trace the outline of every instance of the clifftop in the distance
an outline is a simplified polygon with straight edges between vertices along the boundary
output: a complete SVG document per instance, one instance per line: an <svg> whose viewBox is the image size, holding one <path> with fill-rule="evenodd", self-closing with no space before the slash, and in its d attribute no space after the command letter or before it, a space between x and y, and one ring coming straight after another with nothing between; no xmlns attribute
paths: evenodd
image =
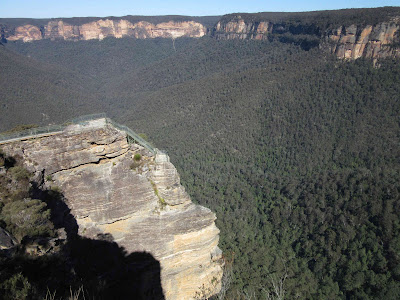
<svg viewBox="0 0 400 300"><path fill-rule="evenodd" d="M34 19L0 19L0 25L1 37L3 41L18 41L29 42L45 39L58 40L87 40L96 39L101 40L108 37L120 38L127 37L140 39L157 38L177 38L181 37L198 38L209 35L217 39L239 39L278 40L282 42L299 44L303 48L307 50L313 47L319 47L343 59L356 59L360 57L374 58L399 57L400 33L400 7L383 7L381 8L351 9L292 13L273 12L253 13L238 13L221 16L198 17L180 16L131 16L98 18L94 17L82 18Z"/></svg>
<svg viewBox="0 0 400 300"><path fill-rule="evenodd" d="M321 11L297 13L269 13L247 14L234 14L223 16L213 29L212 36L218 39L245 39L268 40L278 40L282 42L296 43L307 49L318 46L328 52L335 54L338 58L355 59L362 57L373 58L400 57L400 7L385 7L384 8L358 9L353 9L333 11Z"/></svg>

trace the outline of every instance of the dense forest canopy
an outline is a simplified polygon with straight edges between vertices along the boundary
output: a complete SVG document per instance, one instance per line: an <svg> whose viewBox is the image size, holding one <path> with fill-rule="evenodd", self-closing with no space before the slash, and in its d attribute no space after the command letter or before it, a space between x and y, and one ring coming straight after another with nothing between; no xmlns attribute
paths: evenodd
<svg viewBox="0 0 400 300"><path fill-rule="evenodd" d="M0 123L2 130L25 120L29 123L43 122L39 113L45 113L51 121L65 120L83 112L107 111L108 115L146 135L158 148L167 150L193 200L216 211L221 245L226 256L233 255L233 283L226 297L230 299L253 294L262 299L278 280L283 279L286 299L400 299L400 122L400 61L390 58L380 61L377 69L368 58L346 63L328 55L315 47L306 51L295 44L267 41L216 40L207 36L199 39L176 39L174 49L171 40L105 39L101 41L66 42L62 41L40 41L32 43L9 43L0 47L1 87L2 110L6 112ZM309 13L310 18L331 18L330 24L347 21L347 11ZM379 17L380 12L366 9L356 18L369 22ZM382 11L398 12L398 8L383 8Z"/></svg>

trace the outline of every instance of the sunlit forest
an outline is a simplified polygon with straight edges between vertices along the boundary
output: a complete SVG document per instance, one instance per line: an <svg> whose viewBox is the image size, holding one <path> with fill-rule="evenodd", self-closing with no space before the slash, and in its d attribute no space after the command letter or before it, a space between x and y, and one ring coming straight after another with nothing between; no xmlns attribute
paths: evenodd
<svg viewBox="0 0 400 300"><path fill-rule="evenodd" d="M290 40L218 40L206 36L200 39L176 38L174 48L170 39L139 40L107 38L103 40L74 42L42 40L30 43L8 42L0 46L0 104L1 108L0 129L5 130L20 124L34 124L59 123L81 114L101 112L143 134L158 148L167 151L193 201L212 209L217 215L216 225L220 230L220 247L233 264L233 278L226 299L245 298L252 294L257 299L264 299L275 283L282 281L286 299L400 299L400 291L400 60L390 58L382 59L377 67L368 59L361 58L355 61L343 61L319 49L311 38L308 45ZM369 14L371 20L380 17Z"/></svg>

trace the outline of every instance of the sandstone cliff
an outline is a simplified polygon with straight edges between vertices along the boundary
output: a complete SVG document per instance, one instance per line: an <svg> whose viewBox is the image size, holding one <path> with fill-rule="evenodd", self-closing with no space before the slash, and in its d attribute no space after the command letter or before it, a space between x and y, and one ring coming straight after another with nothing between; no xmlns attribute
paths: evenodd
<svg viewBox="0 0 400 300"><path fill-rule="evenodd" d="M212 32L213 36L218 39L251 39L258 40L277 39L285 42L296 42L305 44L308 42L316 40L319 47L330 53L335 54L338 58L345 59L356 59L362 57L378 59L388 57L400 57L400 17L393 17L388 21L379 23L372 25L342 25L335 29L326 29L322 26L310 21L296 23L290 20L272 21L267 19L263 20L259 18L253 20L240 15L232 15L230 18L225 18L217 23Z"/></svg>
<svg viewBox="0 0 400 300"><path fill-rule="evenodd" d="M228 21L219 21L216 25L214 29L212 34L215 38L220 39L248 39L263 40L268 39L268 34L271 34L273 29L273 24L268 21L259 21L247 22L239 15L234 17Z"/></svg>
<svg viewBox="0 0 400 300"><path fill-rule="evenodd" d="M391 22L384 22L374 25L358 25L342 26L334 30L325 33L321 46L330 52L336 54L337 57L345 59L356 59L361 57L372 58L400 57L400 17L391 20Z"/></svg>
<svg viewBox="0 0 400 300"><path fill-rule="evenodd" d="M183 22L171 21L155 24L144 21L140 21L136 23L132 23L124 19L101 19L79 25L73 25L63 20L52 20L43 26L35 26L29 24L12 28L4 29L4 38L10 41L15 41L20 40L25 42L29 42L44 39L49 39L53 40L57 39L70 40L86 40L97 39L101 40L106 37L114 37L116 38L129 37L144 39L149 38L170 38L189 37L196 38L204 36L208 29L200 23L193 21L181 21Z"/></svg>
<svg viewBox="0 0 400 300"><path fill-rule="evenodd" d="M128 144L125 133L108 124L104 118L81 125L71 125L63 131L49 136L6 143L1 145L4 152L10 155L18 155L22 157L27 168L36 174L39 184L47 188L56 186L62 191L66 202L79 227L78 232L80 236L95 239L103 234L111 235L113 240L130 252L145 251L152 254L161 264L161 284L166 299L192 299L201 288L209 294L217 292L222 274L221 263L221 252L218 247L219 231L215 225L215 214L208 209L192 203L184 188L180 184L179 175L166 154L159 152L155 155L138 144ZM134 159L135 154L141 154L141 159Z"/></svg>
<svg viewBox="0 0 400 300"><path fill-rule="evenodd" d="M78 22L74 19L29 20L25 20L18 22L11 22L6 19L0 20L0 29L3 40L29 42L44 39L80 40L103 39L107 37L113 37L118 38L129 37L141 39L154 38L174 38L185 37L198 38L208 34L217 39L231 39L278 40L282 42L298 44L307 50L313 47L318 47L343 59L356 59L362 57L375 59L389 57L400 57L400 9L395 7L380 8L296 13L277 13L233 14L217 17L209 17L208 21L201 23L194 17L181 17L163 16L160 22L155 22L153 19L129 16L118 18L111 17L103 19L93 18L84 18L83 22Z"/></svg>

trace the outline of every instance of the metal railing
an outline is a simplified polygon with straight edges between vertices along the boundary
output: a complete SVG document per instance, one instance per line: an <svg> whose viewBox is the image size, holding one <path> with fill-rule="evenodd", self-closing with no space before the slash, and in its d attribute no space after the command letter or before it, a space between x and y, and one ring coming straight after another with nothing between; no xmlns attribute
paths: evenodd
<svg viewBox="0 0 400 300"><path fill-rule="evenodd" d="M64 123L64 124L68 125L69 124L83 124L89 121L91 121L93 120L107 118L106 113L99 113L95 114L92 114L80 116L70 120Z"/></svg>
<svg viewBox="0 0 400 300"><path fill-rule="evenodd" d="M150 143L143 139L143 138L128 127L124 125L119 124L108 118L106 118L107 122L116 128L126 133L129 141L129 137L130 138L147 149L154 154L156 154L157 150L157 149L153 147Z"/></svg>
<svg viewBox="0 0 400 300"><path fill-rule="evenodd" d="M64 130L68 125L75 124L75 125L79 124L83 124L89 121L98 119L102 118L106 118L106 113L100 113L98 114L94 114L81 116L67 121L63 124L59 125L50 125L39 127L32 128L20 131L8 133L0 134L0 142L4 142L9 140L20 139L38 136L53 133L60 132Z"/></svg>
<svg viewBox="0 0 400 300"><path fill-rule="evenodd" d="M85 125L87 122L99 119L106 119L107 124L111 124L111 125L127 134L128 141L131 139L144 147L154 154L156 155L157 149L153 147L150 143L145 140L131 129L124 125L119 124L108 118L107 118L105 113L101 113L97 114L93 114L81 116L70 120L60 125L51 125L29 129L11 133L0 134L0 143L12 140L17 140L27 138L34 138L43 135L61 132L69 125Z"/></svg>
<svg viewBox="0 0 400 300"><path fill-rule="evenodd" d="M9 140L20 139L31 137L39 136L40 135L58 132L60 132L64 130L66 126L64 125L47 125L49 126L39 127L33 128L20 131L6 134L0 134L0 142L4 142Z"/></svg>

